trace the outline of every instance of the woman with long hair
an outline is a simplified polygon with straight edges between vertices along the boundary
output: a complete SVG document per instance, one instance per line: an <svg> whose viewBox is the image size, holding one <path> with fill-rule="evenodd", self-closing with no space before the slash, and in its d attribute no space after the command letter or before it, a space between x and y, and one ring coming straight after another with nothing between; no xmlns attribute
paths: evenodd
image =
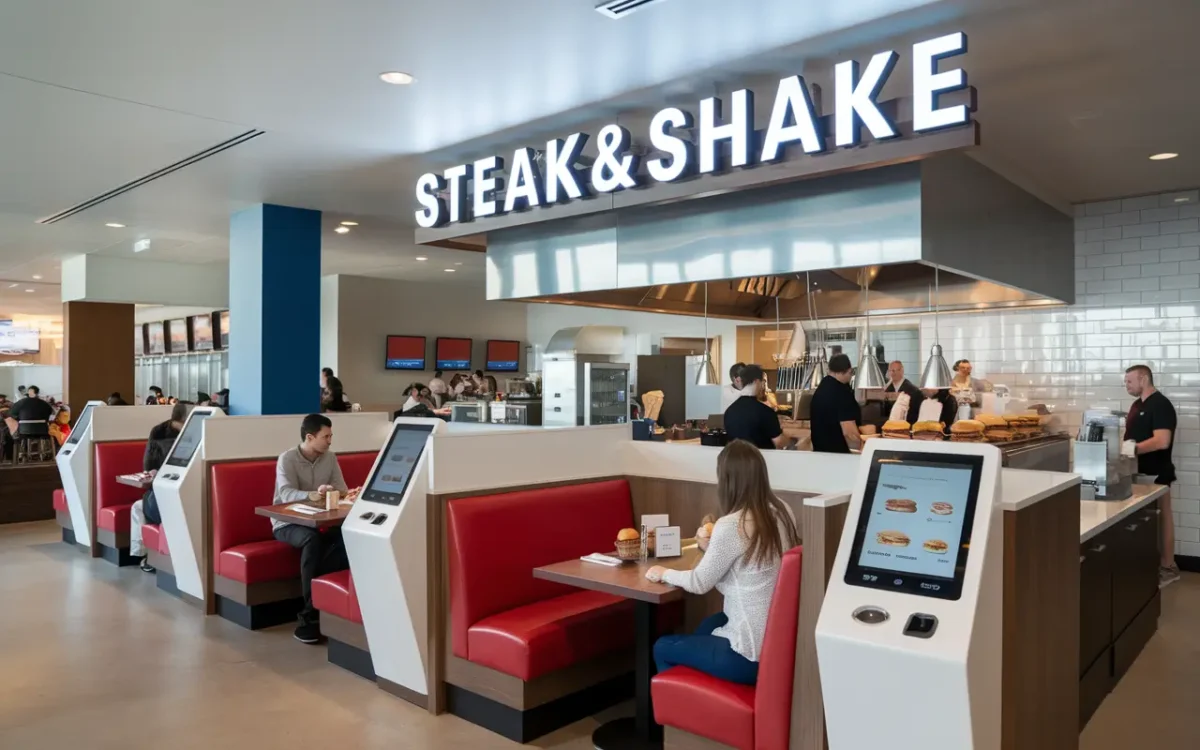
<svg viewBox="0 0 1200 750"><path fill-rule="evenodd" d="M704 620L693 635L667 635L655 642L654 657L660 672L677 665L687 666L728 681L750 685L756 682L768 614L783 554L801 542L793 513L771 490L765 461L759 450L747 441L735 440L726 446L717 458L718 497L721 514L708 538L698 532L697 541L706 551L700 563L691 571L676 571L654 566L647 571L646 578L680 587L692 594L703 595L715 587L724 597L723 611Z"/></svg>
<svg viewBox="0 0 1200 750"><path fill-rule="evenodd" d="M329 376L326 380L326 386L324 396L322 400L322 412L347 412L352 409L344 393L342 382L337 377Z"/></svg>

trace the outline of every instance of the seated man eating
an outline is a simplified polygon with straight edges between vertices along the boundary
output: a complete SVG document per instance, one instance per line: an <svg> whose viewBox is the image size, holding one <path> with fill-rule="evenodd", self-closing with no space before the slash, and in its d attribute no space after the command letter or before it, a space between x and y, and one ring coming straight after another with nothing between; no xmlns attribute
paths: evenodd
<svg viewBox="0 0 1200 750"><path fill-rule="evenodd" d="M308 501L310 492L323 494L331 490L348 491L335 454L331 450L333 434L331 420L320 414L309 414L301 423L301 443L280 456L277 463L274 504ZM319 644L321 637L317 610L312 605L311 585L314 578L333 572L348 569L349 564L340 529L320 530L283 522L272 519L274 538L301 550L301 576L304 606L299 615L299 624L295 631L295 639L307 644Z"/></svg>

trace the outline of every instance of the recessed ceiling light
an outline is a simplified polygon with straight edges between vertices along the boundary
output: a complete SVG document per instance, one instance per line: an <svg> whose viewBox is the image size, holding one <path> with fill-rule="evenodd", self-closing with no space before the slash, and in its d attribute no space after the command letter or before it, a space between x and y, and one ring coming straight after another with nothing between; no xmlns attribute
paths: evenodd
<svg viewBox="0 0 1200 750"><path fill-rule="evenodd" d="M427 257L423 256L419 256L415 257L415 260L420 261L427 261L428 259Z"/></svg>
<svg viewBox="0 0 1200 750"><path fill-rule="evenodd" d="M43 276L39 274L35 274L31 276L33 280L40 280L44 277Z"/></svg>
<svg viewBox="0 0 1200 750"><path fill-rule="evenodd" d="M360 224L356 221L342 221L340 225L350 227L358 226Z"/></svg>
<svg viewBox="0 0 1200 750"><path fill-rule="evenodd" d="M386 83L397 85L408 85L415 82L415 77L408 73L397 71L389 71L380 74L380 79Z"/></svg>
<svg viewBox="0 0 1200 750"><path fill-rule="evenodd" d="M27 288L27 289L23 290L28 293L33 293L35 290L31 288Z"/></svg>
<svg viewBox="0 0 1200 750"><path fill-rule="evenodd" d="M461 266L464 264L461 262L457 262L456 261L455 266Z"/></svg>
<svg viewBox="0 0 1200 750"><path fill-rule="evenodd" d="M452 268L451 268L444 269L445 272L450 273L454 273L455 271L456 270Z"/></svg>
<svg viewBox="0 0 1200 750"><path fill-rule="evenodd" d="M1189 201L1189 198L1185 196L1181 196L1183 197L1176 197L1174 200L1175 203L1185 203Z"/></svg>
<svg viewBox="0 0 1200 750"><path fill-rule="evenodd" d="M20 286L20 284L18 283L12 283L7 286L11 289Z"/></svg>
<svg viewBox="0 0 1200 750"><path fill-rule="evenodd" d="M350 232L350 228L345 226L338 226L334 231L339 234L345 234Z"/></svg>
<svg viewBox="0 0 1200 750"><path fill-rule="evenodd" d="M114 222L110 222L105 224L106 227L113 228L125 228L126 225L120 223Z"/></svg>
<svg viewBox="0 0 1200 750"><path fill-rule="evenodd" d="M1164 153L1159 153L1149 156L1149 159L1157 161L1163 160L1167 160L1176 158L1180 154L1169 152L1162 152Z"/></svg>

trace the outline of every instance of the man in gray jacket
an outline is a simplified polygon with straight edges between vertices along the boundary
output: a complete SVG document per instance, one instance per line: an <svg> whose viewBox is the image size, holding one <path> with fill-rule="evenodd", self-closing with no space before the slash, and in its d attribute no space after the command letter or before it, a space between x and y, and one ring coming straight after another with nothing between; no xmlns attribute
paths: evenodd
<svg viewBox="0 0 1200 750"><path fill-rule="evenodd" d="M304 418L301 427L301 443L280 456L277 463L274 504L306 501L313 490L322 495L329 490L347 491L347 486L331 446L333 434L331 421L321 414L310 414ZM295 633L295 639L307 644L315 644L321 641L318 613L312 604L311 585L314 578L333 572L348 569L349 564L340 529L319 530L272 520L274 538L301 550L301 575L304 604Z"/></svg>

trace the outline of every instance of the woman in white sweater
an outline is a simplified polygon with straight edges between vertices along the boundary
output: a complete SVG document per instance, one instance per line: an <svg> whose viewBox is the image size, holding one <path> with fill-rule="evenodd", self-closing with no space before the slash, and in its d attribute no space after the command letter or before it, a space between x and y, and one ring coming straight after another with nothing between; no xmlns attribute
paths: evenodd
<svg viewBox="0 0 1200 750"><path fill-rule="evenodd" d="M649 580L665 582L699 595L716 588L724 595L723 612L707 617L693 635L668 635L657 640L653 652L659 673L675 665L687 666L728 681L750 685L756 682L767 619L783 553L801 543L792 511L772 493L765 461L757 448L741 439L727 445L718 458L718 495L722 516L715 522L710 538L696 537L705 553L699 565L690 571L676 571L654 566L645 574Z"/></svg>

